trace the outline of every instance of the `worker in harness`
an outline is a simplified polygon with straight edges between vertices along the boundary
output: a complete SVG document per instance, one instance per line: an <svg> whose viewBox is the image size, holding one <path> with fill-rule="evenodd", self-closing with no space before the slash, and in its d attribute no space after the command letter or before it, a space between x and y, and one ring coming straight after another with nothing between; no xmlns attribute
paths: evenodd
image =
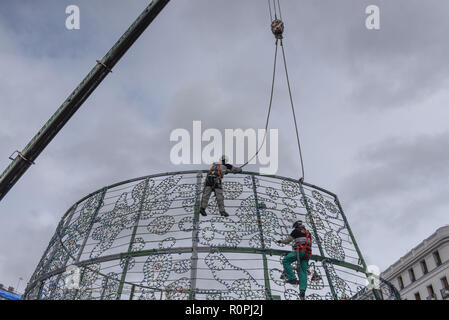
<svg viewBox="0 0 449 320"><path fill-rule="evenodd" d="M291 233L286 239L276 241L280 244L286 244L293 243L292 247L293 251L288 254L283 258L282 262L284 269L284 273L282 277L287 278L287 283L295 285L299 283L300 290L300 299L305 300L305 293L307 286L307 272L309 260L312 252L312 243L309 231L305 229L305 228L301 221L296 221L293 225L294 230ZM291 265L294 261L298 261L300 265L299 275L299 282L296 278Z"/></svg>
<svg viewBox="0 0 449 320"><path fill-rule="evenodd" d="M207 174L205 184L202 195L200 210L201 215L208 216L205 210L208 204L209 199L212 192L212 190L215 194L220 214L225 217L230 216L225 210L224 203L224 199L222 187L222 179L225 174L232 173L238 173L242 172L242 168L238 167L235 167L228 163L227 157L223 155L219 162L213 164Z"/></svg>

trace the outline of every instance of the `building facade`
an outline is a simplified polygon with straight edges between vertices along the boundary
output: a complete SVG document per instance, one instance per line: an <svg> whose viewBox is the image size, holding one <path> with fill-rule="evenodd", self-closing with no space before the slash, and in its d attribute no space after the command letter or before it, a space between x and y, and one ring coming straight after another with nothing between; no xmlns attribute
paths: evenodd
<svg viewBox="0 0 449 320"><path fill-rule="evenodd" d="M387 280L395 286L404 300L449 300L449 225L440 228L434 233L381 273L381 277Z"/></svg>

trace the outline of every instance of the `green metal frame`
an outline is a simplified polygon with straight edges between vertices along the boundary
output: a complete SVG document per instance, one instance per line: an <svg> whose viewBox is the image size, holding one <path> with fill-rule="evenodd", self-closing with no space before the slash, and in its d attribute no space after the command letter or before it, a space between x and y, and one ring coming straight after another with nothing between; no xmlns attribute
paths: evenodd
<svg viewBox="0 0 449 320"><path fill-rule="evenodd" d="M261 251L263 259L264 272L265 292L267 301L268 300L272 300L272 296L271 292L269 275L268 266L266 255L266 252L264 236L263 231L261 214L260 214L258 198L257 193L257 188L254 175L251 175L253 189L255 201L255 206L258 226L262 251Z"/></svg>
<svg viewBox="0 0 449 320"><path fill-rule="evenodd" d="M189 295L189 300L195 300L196 292L197 267L198 257L198 246L199 240L198 238L200 213L201 187L201 183L203 174L200 171L197 175L197 179L196 186L197 186L195 203L194 212L194 218L192 234L192 241L191 272L191 285Z"/></svg>
<svg viewBox="0 0 449 320"><path fill-rule="evenodd" d="M128 256L131 254L132 250L132 246L135 240L136 234L138 227L144 202L148 194L148 190L149 180L147 177L145 180L144 192L142 196L141 203L139 209L138 215L134 226L133 229L128 248L128 255L125 259L125 264L117 294L117 299L118 301L121 297L122 292L128 269L129 263Z"/></svg>
<svg viewBox="0 0 449 320"><path fill-rule="evenodd" d="M312 225L313 232L315 236L315 239L321 255L321 257L325 257L324 251L322 247L319 235L313 218L312 217L312 211L311 210L303 187L301 182L300 185L299 183L301 193L304 199L304 203L306 208L307 213L311 218L310 220ZM331 293L335 300L337 296L330 276L327 264L326 263L326 259L323 259L322 263L325 271L328 282L331 292Z"/></svg>

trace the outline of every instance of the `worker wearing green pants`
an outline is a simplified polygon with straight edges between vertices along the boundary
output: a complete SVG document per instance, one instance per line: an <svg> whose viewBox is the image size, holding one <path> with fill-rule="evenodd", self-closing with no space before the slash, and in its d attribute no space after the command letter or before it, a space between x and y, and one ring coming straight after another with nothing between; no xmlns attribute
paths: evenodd
<svg viewBox="0 0 449 320"><path fill-rule="evenodd" d="M284 271L288 279L296 280L296 278L293 270L291 264L299 259L300 263L299 281L299 285L300 291L306 291L307 287L307 272L309 261L309 259L304 259L305 251L297 252L293 251L288 254L283 258L282 262L284 269Z"/></svg>
<svg viewBox="0 0 449 320"><path fill-rule="evenodd" d="M292 284L298 284L298 280L296 278L291 265L294 262L299 260L300 265L299 278L300 296L301 300L305 300L305 292L307 288L307 272L309 260L311 253L311 245L312 245L309 232L306 230L301 221L296 221L293 225L294 230L292 232L286 239L277 241L280 245L282 243L284 244L293 243L293 251L288 254L283 258L282 262L284 269L284 273L287 278L287 283Z"/></svg>

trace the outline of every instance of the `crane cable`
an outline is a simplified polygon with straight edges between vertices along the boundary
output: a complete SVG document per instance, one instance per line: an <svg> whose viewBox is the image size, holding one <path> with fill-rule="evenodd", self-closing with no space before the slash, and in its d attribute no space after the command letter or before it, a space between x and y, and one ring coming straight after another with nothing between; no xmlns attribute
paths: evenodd
<svg viewBox="0 0 449 320"><path fill-rule="evenodd" d="M276 70L277 59L278 45L279 40L276 36L275 49L275 51L273 67L272 80L270 98L268 112L266 121L264 134L262 142L259 147L255 154L246 162L241 166L239 167L241 168L245 167L248 163L258 155L265 142L267 133L269 120L271 112L273 98ZM269 11L270 15L270 21L273 22L272 10L271 9L270 0L268 0ZM274 0L273 0L275 15L275 20L277 20L277 16L276 11Z"/></svg>
<svg viewBox="0 0 449 320"><path fill-rule="evenodd" d="M287 81L290 100L293 118L294 120L295 128L296 132L297 142L299 153L300 164L301 164L302 175L300 179L302 182L304 179L304 165L303 161L302 152L300 141L299 132L296 118L293 101L292 95L291 88L288 75L287 66L284 49L283 43L281 38L280 44L282 49L284 64L285 72Z"/></svg>
<svg viewBox="0 0 449 320"><path fill-rule="evenodd" d="M239 167L241 168L245 167L249 162L257 156L265 142L267 133L269 120L271 112L273 98L274 90L275 79L276 69L277 56L278 48L278 39L276 39L275 48L274 62L272 80L270 98L268 112L266 120L265 129L263 139L256 153L246 162L241 166Z"/></svg>
<svg viewBox="0 0 449 320"><path fill-rule="evenodd" d="M299 180L304 182L304 165L301 146L299 133L294 106L290 82L288 74L288 70L285 53L283 42L283 38L284 24L282 21L281 9L280 7L279 0L277 0L278 9L276 9L276 4L275 0L273 0L274 14L274 20L273 17L271 7L270 0L268 0L269 11L270 15L272 31L276 38L274 63L270 99L268 111L265 128L264 136L262 142L257 151L249 160L240 167L241 168L245 167L253 158L257 156L265 142L272 105L274 89L277 55L279 41L282 51L283 61L285 73L288 89L292 114L295 126L296 135L302 176ZM277 11L279 12L280 19L277 18Z"/></svg>
<svg viewBox="0 0 449 320"><path fill-rule="evenodd" d="M277 20L277 10L280 10L279 11L279 16L281 21L282 19L281 9L280 5L279 0L277 0L278 8L278 9L276 8L276 4L275 0L273 0L273 6L275 17L275 19L273 19L271 7L270 0L268 0L268 4L270 16L271 21L276 20Z"/></svg>

